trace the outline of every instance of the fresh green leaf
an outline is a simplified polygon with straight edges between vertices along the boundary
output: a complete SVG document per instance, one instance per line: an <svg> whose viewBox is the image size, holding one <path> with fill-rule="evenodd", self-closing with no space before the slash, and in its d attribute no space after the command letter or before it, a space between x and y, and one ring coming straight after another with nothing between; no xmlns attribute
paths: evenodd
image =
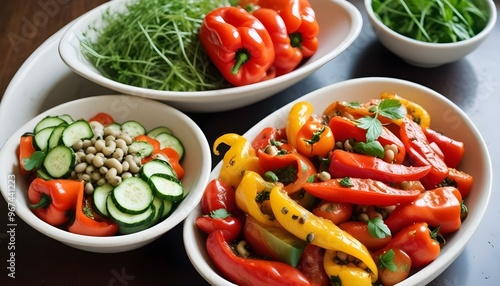
<svg viewBox="0 0 500 286"><path fill-rule="evenodd" d="M339 181L341 185L341 186L346 187L352 187L353 185L351 181L350 177L345 177L343 178Z"/></svg>
<svg viewBox="0 0 500 286"><path fill-rule="evenodd" d="M406 109L401 108L401 104L398 100L392 99L383 99L378 105L370 107L370 112L372 112L374 116L366 116L361 118L357 120L358 127L362 128L367 130L366 139L367 142L375 141L379 137L382 132L382 124L378 118L379 115L382 115L388 118L393 119L400 119L406 116Z"/></svg>
<svg viewBox="0 0 500 286"><path fill-rule="evenodd" d="M384 238L391 235L391 231L381 218L377 217L374 217L368 221L368 230L371 236L375 238Z"/></svg>
<svg viewBox="0 0 500 286"><path fill-rule="evenodd" d="M382 125L380 121L377 118L373 117L366 116L357 120L358 126L359 127L366 130L367 131L366 136L366 141L368 142L375 141L379 137L382 132Z"/></svg>
<svg viewBox="0 0 500 286"><path fill-rule="evenodd" d="M394 250L392 249L390 249L382 255L380 257L380 267L383 269L387 269L393 272L397 271L397 268L394 262L395 254Z"/></svg>
<svg viewBox="0 0 500 286"><path fill-rule="evenodd" d="M23 163L25 164L24 168L28 171L34 170L40 168L41 164L42 165L45 155L46 154L42 151L36 151L30 156L32 157L23 159Z"/></svg>
<svg viewBox="0 0 500 286"><path fill-rule="evenodd" d="M406 116L406 110L405 108L401 108L401 104L399 100L393 99L385 99L380 102L378 106L378 110L379 114L388 118L393 119L400 119Z"/></svg>
<svg viewBox="0 0 500 286"><path fill-rule="evenodd" d="M371 141L369 142L356 142L353 147L353 150L358 153L377 157L382 158L384 157L384 149L380 142L378 141Z"/></svg>
<svg viewBox="0 0 500 286"><path fill-rule="evenodd" d="M231 216L231 215L226 209L222 208L215 210L209 213L212 218L220 219L224 219Z"/></svg>
<svg viewBox="0 0 500 286"><path fill-rule="evenodd" d="M355 108L359 108L361 107L361 103L359 102L343 102L343 105L348 107Z"/></svg>

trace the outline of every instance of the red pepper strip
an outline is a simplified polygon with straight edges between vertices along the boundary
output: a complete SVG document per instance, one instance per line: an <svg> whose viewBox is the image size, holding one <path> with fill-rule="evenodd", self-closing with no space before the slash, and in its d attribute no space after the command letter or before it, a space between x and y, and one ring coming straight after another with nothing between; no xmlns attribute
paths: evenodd
<svg viewBox="0 0 500 286"><path fill-rule="evenodd" d="M448 181L449 185L454 186L459 190L462 197L463 198L465 198L469 193L472 188L473 182L473 176L471 176L471 175L461 171L453 168L449 168L448 170L447 179L445 179L445 182Z"/></svg>
<svg viewBox="0 0 500 286"><path fill-rule="evenodd" d="M290 72L296 68L302 60L302 51L297 47L292 47L290 43L290 38L287 32L287 29L282 17L274 10L265 8L261 8L253 12L253 15L260 20L269 33L274 44L275 58L273 64L276 69L276 75L281 75Z"/></svg>
<svg viewBox="0 0 500 286"><path fill-rule="evenodd" d="M452 168L456 168L462 160L465 150L464 143L460 141L457 141L449 137L430 128L423 128L425 135L429 142L434 142L440 148L443 153L444 157L444 161L448 167Z"/></svg>
<svg viewBox="0 0 500 286"><path fill-rule="evenodd" d="M261 81L266 75L274 60L274 50L273 43L269 34L265 28L259 20L242 8L232 7L221 7L212 11L205 16L199 32L199 38L203 46L209 57L222 74L227 81L236 86L247 85Z"/></svg>
<svg viewBox="0 0 500 286"><path fill-rule="evenodd" d="M255 137L251 143L252 147L256 150L264 150L267 146L272 145L272 141L279 142L280 142L284 139L286 139L286 133L284 128L278 129L279 128L270 127L266 127Z"/></svg>
<svg viewBox="0 0 500 286"><path fill-rule="evenodd" d="M429 144L429 143L421 127L409 118L405 117L400 126L400 134L401 140L405 146L407 151L411 158L415 161L415 165L420 166L430 165L431 167L429 172L422 182L426 188L433 188L443 181L448 172L448 168L444 162Z"/></svg>
<svg viewBox="0 0 500 286"><path fill-rule="evenodd" d="M425 266L437 258L440 252L440 243L435 239L434 235L428 227L428 224L424 222L419 222L407 226L393 236L392 240L381 250L377 251L377 252L392 248L398 248L402 250L411 257L411 267L418 268Z"/></svg>
<svg viewBox="0 0 500 286"><path fill-rule="evenodd" d="M303 58L307 58L310 57L317 51L319 43L317 36L319 32L319 25L316 20L315 13L308 0L300 0L299 5L300 5L301 25L297 30L295 34L290 36L292 38L297 36L298 35L300 39L300 44L299 46L302 52ZM293 42L297 43L297 39L294 40L292 39L292 46L295 46Z"/></svg>
<svg viewBox="0 0 500 286"><path fill-rule="evenodd" d="M462 198L460 192L455 187L441 187L421 193L413 202L398 206L385 220L385 224L388 226L392 233L396 233L406 226L416 222L425 222L434 227L439 227L440 233L445 234L453 232L459 229L461 225L461 209Z"/></svg>
<svg viewBox="0 0 500 286"><path fill-rule="evenodd" d="M288 34L290 34L298 29L302 23L301 13L300 5L298 0L259 0L255 3L262 8L267 8L276 11L283 20L285 24Z"/></svg>
<svg viewBox="0 0 500 286"><path fill-rule="evenodd" d="M366 142L366 130L358 127L354 121L350 120L345 117L339 116L335 116L330 119L329 125L333 133L333 135L336 141L344 142L344 141L352 138L359 142ZM406 153L405 147L402 141L393 133L390 130L383 126L381 135L378 137L377 141L383 146L389 145L393 144L397 146L398 150L398 154L395 154L394 163L400 164L404 161Z"/></svg>
<svg viewBox="0 0 500 286"><path fill-rule="evenodd" d="M83 235L94 236L111 236L117 233L119 228L117 224L109 220L103 218L96 214L93 210L91 206L90 198L86 198L83 185L82 183L82 187L79 192L76 207L75 215L74 220L68 228L69 232Z"/></svg>
<svg viewBox="0 0 500 286"><path fill-rule="evenodd" d="M229 242L231 242L237 238L240 234L243 227L242 223L238 218L231 216L226 217L222 218L214 217L210 215L205 215L198 217L195 221L196 226L207 234L209 234L217 230L219 230L223 232L224 239Z"/></svg>
<svg viewBox="0 0 500 286"><path fill-rule="evenodd" d="M98 113L89 119L88 121L96 121L100 123L104 126L106 126L110 124L115 122L112 116L106 113L100 112L102 113Z"/></svg>
<svg viewBox="0 0 500 286"><path fill-rule="evenodd" d="M158 156L159 154L166 158L174 170L179 180L180 180L184 177L185 173L185 171L183 167L180 163L180 158L178 152L171 148L167 147L157 151L152 154L153 157Z"/></svg>
<svg viewBox="0 0 500 286"><path fill-rule="evenodd" d="M276 261L260 259L244 258L237 255L226 241L221 231L214 231L208 237L206 243L207 251L213 263L227 279L239 285L311 285L305 276L297 269L285 263Z"/></svg>
<svg viewBox="0 0 500 286"><path fill-rule="evenodd" d="M30 173L30 171L26 170L25 167L26 163L25 160L28 160L33 154L36 151L33 144L33 135L29 134L25 134L20 138L19 153L19 161L21 169L21 174L26 175Z"/></svg>
<svg viewBox="0 0 500 286"><path fill-rule="evenodd" d="M281 155L270 155L258 149L257 154L263 172L270 171L275 172L279 169L282 169L287 167L291 167L295 168L296 172L290 175L289 182L284 182L284 190L291 194L300 190L305 182L313 175L317 173L316 168L310 160L300 153L294 152Z"/></svg>
<svg viewBox="0 0 500 286"><path fill-rule="evenodd" d="M74 209L77 201L79 191L84 189L84 185L83 181L68 180L64 179L44 180L40 178L35 178L31 183L28 190L28 195L30 207L39 218L51 225L58 226L68 221L70 217L67 213Z"/></svg>
<svg viewBox="0 0 500 286"><path fill-rule="evenodd" d="M373 156L344 151L345 150L337 149L332 152L329 169L329 173L336 178L346 177L369 178L380 181L389 182L394 182L399 183L405 181L413 181L418 180L427 174L430 170L430 166L414 167L408 167L404 165L388 163L381 159Z"/></svg>
<svg viewBox="0 0 500 286"><path fill-rule="evenodd" d="M408 203L416 199L421 192L417 190L403 190L390 187L382 182L370 179L352 178L338 178L321 182L311 183L304 183L303 188L312 195L325 200L357 204L370 205L378 205L385 206L403 203Z"/></svg>

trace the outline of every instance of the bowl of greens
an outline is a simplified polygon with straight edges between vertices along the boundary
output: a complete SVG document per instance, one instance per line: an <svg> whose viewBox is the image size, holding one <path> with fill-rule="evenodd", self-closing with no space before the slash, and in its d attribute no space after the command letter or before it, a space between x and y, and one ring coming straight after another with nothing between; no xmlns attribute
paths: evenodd
<svg viewBox="0 0 500 286"><path fill-rule="evenodd" d="M59 44L59 53L63 61L76 73L103 86L124 94L145 97L163 101L183 111L204 112L224 111L248 105L273 95L291 86L314 72L337 56L351 45L360 33L362 24L361 14L357 8L347 1L325 0L308 0L319 28L317 35L318 44L317 49L312 56L303 59L294 70L272 78L245 85L233 85L225 81L218 68L211 62L200 41L198 32L205 16L220 6L230 6L234 1L223 0L211 1L188 1L189 7L185 5L186 1L175 1L117 0L107 2L76 19L63 36Z"/></svg>
<svg viewBox="0 0 500 286"><path fill-rule="evenodd" d="M495 24L497 17L495 3L491 0L475 0L471 1L443 0L421 1L364 0L365 7L371 24L381 43L392 52L410 64L421 67L434 67L460 60L476 49L489 35Z"/></svg>

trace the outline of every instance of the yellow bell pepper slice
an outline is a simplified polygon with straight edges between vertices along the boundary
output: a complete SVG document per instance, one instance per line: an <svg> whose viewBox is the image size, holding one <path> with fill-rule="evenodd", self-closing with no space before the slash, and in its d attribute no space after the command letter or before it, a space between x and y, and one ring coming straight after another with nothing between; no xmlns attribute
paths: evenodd
<svg viewBox="0 0 500 286"><path fill-rule="evenodd" d="M221 136L214 142L213 149L214 154L218 156L219 155L218 146L223 143L231 147L227 150L223 158L223 164L219 174L219 179L230 186L236 189L241 181L246 170L259 172L260 168L259 160L254 149L249 141L244 137L234 133L228 133Z"/></svg>
<svg viewBox="0 0 500 286"><path fill-rule="evenodd" d="M341 280L340 281L339 285L346 286L372 286L372 275L363 269L351 263L344 264L340 264L336 262L336 255L337 251L331 250L325 250L323 265L326 273L332 280L335 279Z"/></svg>
<svg viewBox="0 0 500 286"><path fill-rule="evenodd" d="M288 115L288 120L285 129L288 142L292 147L296 148L297 146L296 139L297 141L297 135L301 129L306 123L313 114L314 109L311 103L307 102L299 102L293 105Z"/></svg>
<svg viewBox="0 0 500 286"><path fill-rule="evenodd" d="M378 276L378 272L376 264L365 246L351 235L341 229L331 221L315 215L290 198L286 192L282 190L281 186L277 185L271 190L270 199L271 208L277 221L287 230L299 238L325 249L340 251L355 257L364 263L372 273L372 282L376 281Z"/></svg>

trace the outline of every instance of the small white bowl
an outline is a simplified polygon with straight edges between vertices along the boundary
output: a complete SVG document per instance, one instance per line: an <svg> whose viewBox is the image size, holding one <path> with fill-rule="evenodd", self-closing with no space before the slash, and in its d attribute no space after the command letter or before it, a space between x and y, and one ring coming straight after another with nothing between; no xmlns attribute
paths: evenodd
<svg viewBox="0 0 500 286"><path fill-rule="evenodd" d="M28 122L10 137L0 151L0 173L3 178L0 182L1 192L7 203L14 208L17 216L35 229L47 236L75 248L92 252L107 253L123 252L141 247L153 241L183 221L199 202L211 171L211 151L208 143L201 129L187 116L181 112L169 106L150 99L141 98L122 95L106 95L75 100L55 107L44 112ZM148 129L163 125L171 128L173 132L183 143L186 151L182 164L186 172L182 183L188 194L171 215L163 221L152 227L133 234L104 237L96 237L74 234L43 222L29 209L27 195L28 185L19 168L17 153L20 136L26 132L32 132L35 124L48 115L56 115L69 114L75 119L82 118L87 119L99 112L107 112L118 122L124 122L128 120L136 120L144 125Z"/></svg>
<svg viewBox="0 0 500 286"><path fill-rule="evenodd" d="M89 25L93 24L97 26L103 12L107 10L114 11L120 11L126 3L135 0L115 0L104 4L83 15L74 22L62 37L59 46L59 53L64 62L74 71L84 77L101 85L124 94L140 96L164 101L175 107L184 111L201 112L208 112L223 111L242 107L267 98L293 85L317 70L337 56L352 44L359 34L362 27L362 19L361 14L357 8L347 1L335 0L309 0L315 12L320 29L318 37L319 41L319 47L316 53L301 66L292 72L270 80L249 85L209 91L189 92L182 92L154 90L127 85L112 80L101 75L89 61L84 58L80 50L80 40L83 32L87 30Z"/></svg>
<svg viewBox="0 0 500 286"><path fill-rule="evenodd" d="M474 1L480 7L487 10L489 14L489 21L483 30L473 37L469 39L452 43L430 43L416 40L398 33L384 25L380 19L376 15L373 10L371 0L364 0L365 7L371 24L379 40L385 47L408 63L415 66L427 68L436 67L445 64L454 62L463 58L476 49L487 37L495 26L497 15L495 4L493 0L480 0Z"/></svg>
<svg viewBox="0 0 500 286"><path fill-rule="evenodd" d="M445 97L430 89L414 83L402 80L387 78L360 78L342 82L328 86L312 92L281 108L265 118L243 135L248 139L255 138L264 127L284 127L287 121L288 113L292 106L298 101L309 101L313 106L316 114L321 114L330 103L337 100L364 102L373 98L378 98L382 92L392 92L411 100L423 106L431 114L431 127L465 143L466 148L463 160L458 168L474 177L474 185L468 196L464 199L470 213L458 231L446 237L446 243L437 259L409 277L398 285L402 286L425 285L429 283L445 270L461 253L479 225L487 207L492 188L492 166L487 147L479 132L467 115L457 106ZM205 241L207 236L197 228L195 221L201 214L201 207L199 206L184 220L183 233L185 249L191 262L200 274L205 279L211 284L221 286L234 284L224 278L211 261L206 251ZM219 163L212 172L211 179L218 176L222 163ZM454 121L449 121L451 114Z"/></svg>

